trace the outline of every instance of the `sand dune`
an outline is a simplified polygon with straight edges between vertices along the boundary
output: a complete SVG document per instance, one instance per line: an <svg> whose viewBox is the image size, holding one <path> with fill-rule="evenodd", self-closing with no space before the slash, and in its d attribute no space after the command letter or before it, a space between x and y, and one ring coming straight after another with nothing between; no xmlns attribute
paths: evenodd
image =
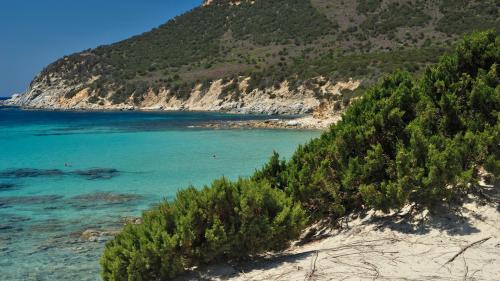
<svg viewBox="0 0 500 281"><path fill-rule="evenodd" d="M407 213L387 215L370 212L361 216L351 217L349 223L344 223L343 230L316 227L315 241L302 245L296 245L284 253L264 257L242 265L216 265L193 273L178 280L219 280L240 281L281 280L500 280L500 205L494 203L482 204L474 199L457 212L443 211L433 215L426 212L411 216Z"/></svg>

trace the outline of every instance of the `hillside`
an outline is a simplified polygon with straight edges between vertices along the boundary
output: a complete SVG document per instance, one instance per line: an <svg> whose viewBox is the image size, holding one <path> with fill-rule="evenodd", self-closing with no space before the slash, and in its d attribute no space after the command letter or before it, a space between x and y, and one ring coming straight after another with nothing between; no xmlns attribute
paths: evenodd
<svg viewBox="0 0 500 281"><path fill-rule="evenodd" d="M189 110L213 110L270 113L305 113L313 111L322 106L334 111L348 105L351 98L361 93L363 88L377 81L381 74L398 69L405 69L420 74L427 64L434 62L462 34L478 29L492 28L499 30L499 0L460 1L440 0L432 1L410 0L399 1L393 0L266 0L246 1L210 0L203 5L173 19L153 30L111 45L102 46L65 57L48 66L33 80L27 93L10 101L19 106L42 108L77 108L92 109L127 108ZM343 87L338 82L349 82L352 77L351 87ZM361 90L357 90L360 81Z"/></svg>

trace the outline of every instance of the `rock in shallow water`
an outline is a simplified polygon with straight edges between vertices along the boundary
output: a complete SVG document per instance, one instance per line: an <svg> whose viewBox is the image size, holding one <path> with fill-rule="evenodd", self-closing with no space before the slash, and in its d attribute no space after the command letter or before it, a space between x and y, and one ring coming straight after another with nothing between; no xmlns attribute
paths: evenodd
<svg viewBox="0 0 500 281"><path fill-rule="evenodd" d="M11 169L0 171L0 178L23 178L46 177L51 177L69 175L74 175L84 177L90 180L103 179L110 179L118 175L119 173L118 169L108 168L95 168L84 170L78 170L70 172L65 172L61 170L57 169L43 169L25 168L20 169Z"/></svg>
<svg viewBox="0 0 500 281"><path fill-rule="evenodd" d="M58 202L59 200L63 198L63 196L55 195L45 195L41 196L24 196L4 197L0 197L0 206L7 207L11 206L12 205L29 205L46 204L50 204Z"/></svg>
<svg viewBox="0 0 500 281"><path fill-rule="evenodd" d="M3 191L11 190L16 188L17 186L17 185L9 183L0 183L0 192Z"/></svg>
<svg viewBox="0 0 500 281"><path fill-rule="evenodd" d="M0 231L9 230L15 229L14 228L14 227L9 225L0 225Z"/></svg>
<svg viewBox="0 0 500 281"><path fill-rule="evenodd" d="M106 207L110 205L116 205L130 203L142 199L143 197L139 195L133 194L120 194L108 192L98 192L94 193L86 194L73 197L68 200L68 204L75 208L82 209L102 207Z"/></svg>
<svg viewBox="0 0 500 281"><path fill-rule="evenodd" d="M87 242L104 242L110 239L115 235L119 233L119 231L117 230L112 230L104 231L93 229L88 229L84 231L83 231L80 236L80 240Z"/></svg>
<svg viewBox="0 0 500 281"><path fill-rule="evenodd" d="M125 220L123 221L124 225L130 224L134 225L138 225L143 223L143 221L142 217L128 217L123 219Z"/></svg>
<svg viewBox="0 0 500 281"><path fill-rule="evenodd" d="M72 200L81 201L103 202L112 203L122 203L131 201L136 200L142 198L142 196L133 194L123 194L107 192L97 192L93 193L76 196L71 198Z"/></svg>
<svg viewBox="0 0 500 281"><path fill-rule="evenodd" d="M90 180L103 179L110 179L118 175L119 171L115 169L107 168L92 168L94 169L82 170L78 170L71 173L81 176L82 176Z"/></svg>
<svg viewBox="0 0 500 281"><path fill-rule="evenodd" d="M0 178L27 178L31 177L52 176L59 176L64 175L64 172L60 170L56 169L38 169L26 168L23 168L19 169L10 169L0 172Z"/></svg>

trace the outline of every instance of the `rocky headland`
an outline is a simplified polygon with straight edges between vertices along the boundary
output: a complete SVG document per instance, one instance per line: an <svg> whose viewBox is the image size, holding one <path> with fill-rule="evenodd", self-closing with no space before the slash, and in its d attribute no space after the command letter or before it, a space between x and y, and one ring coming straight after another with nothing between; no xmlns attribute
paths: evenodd
<svg viewBox="0 0 500 281"><path fill-rule="evenodd" d="M291 89L287 81L280 84L279 88L262 89L256 89L245 95L224 94L225 84L221 79L212 82L208 88L203 90L201 84L196 86L189 95L187 99L179 99L168 90L164 88L157 93L151 90L140 103L136 103L131 99L123 103L116 104L106 98L102 98L99 102L95 104L95 94L83 85L69 86L64 79L55 76L50 79L35 79L27 93L13 95L10 99L3 101L3 105L10 106L16 106L26 109L55 110L127 110L150 111L208 111L244 114L261 114L277 116L264 121L229 122L206 124L210 128L261 128L324 129L339 120L342 113L351 101L350 94L360 86L361 80L351 80L334 83L322 77L318 77L315 81L317 86L315 91L302 87ZM248 86L248 78L242 80L238 85L239 90L244 92ZM300 115L304 116L292 120L288 118L281 119L279 115ZM72 91L76 88L84 88L70 97L66 94Z"/></svg>

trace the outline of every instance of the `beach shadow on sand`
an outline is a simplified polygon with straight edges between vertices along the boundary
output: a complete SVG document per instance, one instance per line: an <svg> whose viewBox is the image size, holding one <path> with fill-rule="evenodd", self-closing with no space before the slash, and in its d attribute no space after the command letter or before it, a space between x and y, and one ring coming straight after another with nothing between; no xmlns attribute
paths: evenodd
<svg viewBox="0 0 500 281"><path fill-rule="evenodd" d="M462 214L460 209L455 210L451 210L447 208L441 208L438 210L434 210L434 214L429 214L424 217L414 217L408 214L377 217L373 217L364 223L375 225L375 229L382 231L386 229L406 234L426 235L433 229L437 229L441 231L445 231L448 235L464 236L480 232L476 227L474 227L470 219Z"/></svg>
<svg viewBox="0 0 500 281"><path fill-rule="evenodd" d="M500 181L490 185L482 184L478 185L472 195L452 206L446 205L437 206L423 216L421 210L414 210L388 215L376 216L372 216L364 222L366 225L370 224L375 225L377 230L391 229L390 230L406 234L412 234L423 235L428 233L433 229L443 231L452 236L463 236L480 232L477 228L473 226L472 219L479 220L484 220L483 216L478 212L472 212L468 209L464 207L464 204L477 203L481 205L491 205L500 213ZM358 214L362 218L368 214ZM468 216L463 213L468 211Z"/></svg>

